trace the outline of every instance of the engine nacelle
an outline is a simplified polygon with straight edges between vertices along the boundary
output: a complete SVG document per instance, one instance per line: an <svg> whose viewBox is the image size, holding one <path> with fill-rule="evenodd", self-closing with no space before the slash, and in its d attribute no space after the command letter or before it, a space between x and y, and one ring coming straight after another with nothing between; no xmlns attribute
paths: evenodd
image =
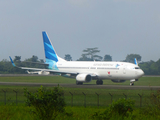
<svg viewBox="0 0 160 120"><path fill-rule="evenodd" d="M87 74L79 74L76 76L76 80L79 82L90 82L92 79L91 75Z"/></svg>
<svg viewBox="0 0 160 120"><path fill-rule="evenodd" d="M138 79L131 79L130 82L134 82L138 81Z"/></svg>
<svg viewBox="0 0 160 120"><path fill-rule="evenodd" d="M41 75L49 75L50 73L51 72L43 71L39 71L38 74Z"/></svg>
<svg viewBox="0 0 160 120"><path fill-rule="evenodd" d="M75 78L75 75L62 73L61 72L61 76L69 78Z"/></svg>
<svg viewBox="0 0 160 120"><path fill-rule="evenodd" d="M112 82L119 83L125 82L127 80L111 80Z"/></svg>

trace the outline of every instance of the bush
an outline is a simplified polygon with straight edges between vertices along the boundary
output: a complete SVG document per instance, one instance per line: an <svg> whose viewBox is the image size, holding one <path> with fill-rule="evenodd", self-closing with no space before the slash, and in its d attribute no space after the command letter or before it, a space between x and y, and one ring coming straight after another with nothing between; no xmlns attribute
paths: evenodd
<svg viewBox="0 0 160 120"><path fill-rule="evenodd" d="M54 87L53 89L47 89L42 86L40 87L36 93L32 93L30 92L26 89L24 90L24 94L27 98L26 104L29 106L33 106L35 108L32 111L32 112L36 119L46 120L55 119L58 114L58 113L63 112L64 112L64 110L65 104L63 95L64 93L60 87L59 88L59 84L58 87Z"/></svg>
<svg viewBox="0 0 160 120"><path fill-rule="evenodd" d="M149 96L149 101L146 100L145 105L146 103L146 107L145 108L141 108L140 113L144 115L146 115L159 116L160 118L159 114L160 116L160 100L159 102L160 96L160 89L156 91L158 92L155 94L156 93L151 93L150 98Z"/></svg>
<svg viewBox="0 0 160 120"><path fill-rule="evenodd" d="M152 93L151 92L151 96L150 96L152 104L157 108L160 109L160 103L159 98L160 100L160 89L156 91L158 92L156 94Z"/></svg>
<svg viewBox="0 0 160 120"><path fill-rule="evenodd" d="M127 112L131 112L132 113L134 105L135 102L133 100L129 99L127 99L127 100L123 98L124 99L120 99L115 102L112 103L109 107L110 112L115 112L119 114L119 115L126 116L127 114Z"/></svg>
<svg viewBox="0 0 160 120"><path fill-rule="evenodd" d="M113 117L118 116L124 118L122 117L127 117L129 113L132 113L134 106L135 102L133 100L129 99L127 99L127 100L123 98L124 99L120 99L114 102L110 105L109 106L103 113L95 112L92 116L93 118L104 119L111 119Z"/></svg>

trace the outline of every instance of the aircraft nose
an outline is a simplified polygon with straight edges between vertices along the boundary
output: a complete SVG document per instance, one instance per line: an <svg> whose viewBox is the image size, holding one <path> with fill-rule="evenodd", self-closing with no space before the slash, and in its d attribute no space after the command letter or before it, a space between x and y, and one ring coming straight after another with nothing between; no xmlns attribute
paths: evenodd
<svg viewBox="0 0 160 120"><path fill-rule="evenodd" d="M140 70L139 72L139 76L142 77L144 74L143 70Z"/></svg>
<svg viewBox="0 0 160 120"><path fill-rule="evenodd" d="M145 75L144 74L143 70L141 70L141 76Z"/></svg>
<svg viewBox="0 0 160 120"><path fill-rule="evenodd" d="M139 78L143 76L144 74L143 70L139 70L137 71L136 72L136 76Z"/></svg>

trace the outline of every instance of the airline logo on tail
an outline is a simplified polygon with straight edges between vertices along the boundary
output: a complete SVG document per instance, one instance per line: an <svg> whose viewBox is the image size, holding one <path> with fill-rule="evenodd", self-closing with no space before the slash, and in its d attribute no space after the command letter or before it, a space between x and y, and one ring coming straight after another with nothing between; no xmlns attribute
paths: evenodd
<svg viewBox="0 0 160 120"><path fill-rule="evenodd" d="M58 70L56 63L57 61L58 63L58 58L56 53L52 45L51 41L50 41L48 36L46 32L42 32L44 47L45 55L46 63L49 64L49 67L47 68L51 69Z"/></svg>

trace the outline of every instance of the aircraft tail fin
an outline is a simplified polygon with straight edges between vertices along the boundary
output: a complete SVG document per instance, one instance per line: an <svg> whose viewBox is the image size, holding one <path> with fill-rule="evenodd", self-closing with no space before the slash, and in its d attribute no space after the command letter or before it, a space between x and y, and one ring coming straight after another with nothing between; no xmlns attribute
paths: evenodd
<svg viewBox="0 0 160 120"><path fill-rule="evenodd" d="M138 65L137 59L135 57L134 62L135 60L135 65Z"/></svg>
<svg viewBox="0 0 160 120"><path fill-rule="evenodd" d="M10 59L13 66L16 67L16 66L13 61L11 57L9 56Z"/></svg>
<svg viewBox="0 0 160 120"><path fill-rule="evenodd" d="M42 33L44 46L45 56L46 62L49 63L51 61L57 62L60 61L65 61L65 60L61 58L57 55L55 50L46 32L44 30Z"/></svg>

